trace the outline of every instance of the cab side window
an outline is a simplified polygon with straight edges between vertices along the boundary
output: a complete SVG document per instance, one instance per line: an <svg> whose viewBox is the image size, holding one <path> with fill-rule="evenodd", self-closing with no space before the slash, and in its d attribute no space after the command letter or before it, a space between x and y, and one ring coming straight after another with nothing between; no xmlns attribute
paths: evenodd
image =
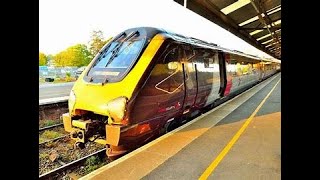
<svg viewBox="0 0 320 180"><path fill-rule="evenodd" d="M146 89L150 89L143 94L146 96L151 96L165 94L172 94L177 92L181 92L183 89L183 72L181 62L181 49L178 45L174 44L172 44L168 46L168 47L160 57L157 62L152 71L148 81L145 87Z"/></svg>

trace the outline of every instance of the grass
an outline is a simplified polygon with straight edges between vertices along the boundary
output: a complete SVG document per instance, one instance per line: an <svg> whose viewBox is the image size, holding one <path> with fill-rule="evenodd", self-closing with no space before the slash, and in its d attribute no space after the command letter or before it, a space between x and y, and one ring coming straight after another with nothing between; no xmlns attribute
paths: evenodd
<svg viewBox="0 0 320 180"><path fill-rule="evenodd" d="M48 158L49 156L49 154L45 153L39 153L39 158L44 159Z"/></svg>
<svg viewBox="0 0 320 180"><path fill-rule="evenodd" d="M42 135L41 134L42 138L53 139L61 136L61 134L57 132L49 130L45 131Z"/></svg>
<svg viewBox="0 0 320 180"><path fill-rule="evenodd" d="M60 133L55 131L47 130L45 132L40 135L39 133L39 143L41 143L50 139L54 139L62 136L63 134Z"/></svg>
<svg viewBox="0 0 320 180"><path fill-rule="evenodd" d="M85 168L84 170L85 174L89 173L97 169L103 165L103 164L99 157L95 156L91 156L93 157L89 157L86 161L85 164Z"/></svg>
<svg viewBox="0 0 320 180"><path fill-rule="evenodd" d="M45 141L47 140L41 137L39 137L39 143L41 143Z"/></svg>

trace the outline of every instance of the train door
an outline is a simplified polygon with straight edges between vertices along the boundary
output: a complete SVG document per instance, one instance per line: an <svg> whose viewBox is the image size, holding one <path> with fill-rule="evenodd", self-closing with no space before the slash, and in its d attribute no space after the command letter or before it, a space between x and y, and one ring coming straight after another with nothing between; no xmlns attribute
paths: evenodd
<svg viewBox="0 0 320 180"><path fill-rule="evenodd" d="M265 66L263 61L260 62L261 68L261 74L260 79L263 80L265 76Z"/></svg>
<svg viewBox="0 0 320 180"><path fill-rule="evenodd" d="M220 75L219 56L218 51L200 48L195 50L195 58L193 58L193 63L195 64L197 79L198 90L196 98L195 106L199 107L200 108L208 105L212 103L217 99L220 98L221 85L220 80Z"/></svg>
<svg viewBox="0 0 320 180"><path fill-rule="evenodd" d="M220 76L220 88L219 92L220 96L221 97L225 96L225 94L227 90L227 87L229 91L230 89L230 84L228 84L228 77L229 77L226 70L226 66L225 55L222 51L218 51L219 64Z"/></svg>
<svg viewBox="0 0 320 180"><path fill-rule="evenodd" d="M204 71L206 75L205 74L206 82L206 86L209 86L210 91L209 92L208 96L204 105L205 106L211 104L220 97L221 93L221 83L223 83L223 81L221 81L220 67L219 62L219 55L218 51L215 51L211 50L206 52L208 53L206 55L205 53L204 62L204 68L202 71ZM203 72L201 73L204 74Z"/></svg>
<svg viewBox="0 0 320 180"><path fill-rule="evenodd" d="M198 90L197 77L196 70L196 66L192 61L192 60L195 55L195 54L192 47L188 45L182 45L182 62L184 73L185 93L184 103L183 108L183 114L187 113L194 107L197 94Z"/></svg>
<svg viewBox="0 0 320 180"><path fill-rule="evenodd" d="M235 67L232 65L231 64L231 57L229 53L224 52L222 56L224 57L223 60L223 61L225 68L224 67L225 71L226 81L226 85L225 89L223 93L223 96L226 96L230 94L232 90L233 88L234 90L233 79L235 71Z"/></svg>

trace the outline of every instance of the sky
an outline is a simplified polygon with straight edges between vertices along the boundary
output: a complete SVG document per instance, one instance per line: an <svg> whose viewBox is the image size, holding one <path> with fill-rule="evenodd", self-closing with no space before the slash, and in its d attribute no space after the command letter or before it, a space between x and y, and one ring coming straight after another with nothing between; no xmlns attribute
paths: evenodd
<svg viewBox="0 0 320 180"><path fill-rule="evenodd" d="M201 39L210 42L215 43L223 47L237 50L262 57L272 57L261 51L224 29L208 20L176 3L172 0L39 0L39 51L48 54L55 54L71 46L79 43L88 44L92 30L102 30L105 39L112 37L127 29L134 27L146 26L163 28L176 33Z"/></svg>

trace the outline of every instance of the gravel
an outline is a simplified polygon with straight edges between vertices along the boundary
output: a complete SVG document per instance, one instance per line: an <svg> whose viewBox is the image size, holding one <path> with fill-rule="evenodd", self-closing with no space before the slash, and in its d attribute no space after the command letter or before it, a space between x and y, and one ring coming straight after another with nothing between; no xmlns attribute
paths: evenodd
<svg viewBox="0 0 320 180"><path fill-rule="evenodd" d="M95 152L103 148L105 148L105 145L103 145L93 142L88 142L86 143L84 148L82 149L75 147L74 146L74 140L68 137L52 142L46 143L42 145L39 145L39 175L43 174L56 168L63 165L63 163L69 163L73 161Z"/></svg>

